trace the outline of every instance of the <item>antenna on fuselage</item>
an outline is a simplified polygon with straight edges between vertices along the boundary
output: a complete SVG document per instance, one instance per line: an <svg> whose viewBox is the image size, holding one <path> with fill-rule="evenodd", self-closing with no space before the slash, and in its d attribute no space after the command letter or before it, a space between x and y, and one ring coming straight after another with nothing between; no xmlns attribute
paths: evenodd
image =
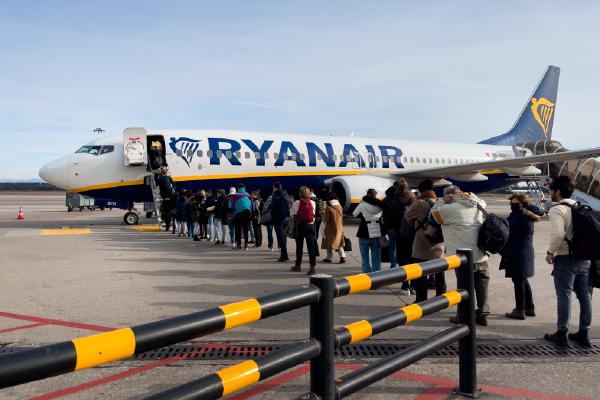
<svg viewBox="0 0 600 400"><path fill-rule="evenodd" d="M106 131L101 128L96 128L92 131L95 133L99 135L100 134L105 132Z"/></svg>

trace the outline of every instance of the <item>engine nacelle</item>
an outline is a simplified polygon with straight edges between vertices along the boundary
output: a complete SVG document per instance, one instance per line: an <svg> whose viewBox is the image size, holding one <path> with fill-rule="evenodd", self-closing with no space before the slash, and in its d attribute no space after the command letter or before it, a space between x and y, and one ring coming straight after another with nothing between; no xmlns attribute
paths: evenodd
<svg viewBox="0 0 600 400"><path fill-rule="evenodd" d="M384 197L386 190L394 184L395 180L393 179L364 175L353 175L351 176L343 176L332 178L330 181L330 189L337 195L338 199L345 210L349 209L352 204L359 202L366 193L368 189L376 189L379 198Z"/></svg>

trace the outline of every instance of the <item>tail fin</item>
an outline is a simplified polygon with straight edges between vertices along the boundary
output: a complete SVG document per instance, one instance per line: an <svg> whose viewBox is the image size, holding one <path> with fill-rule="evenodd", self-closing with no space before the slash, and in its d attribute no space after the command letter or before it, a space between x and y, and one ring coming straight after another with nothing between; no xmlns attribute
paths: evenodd
<svg viewBox="0 0 600 400"><path fill-rule="evenodd" d="M553 66L549 66L514 125L507 133L484 140L480 144L505 145L511 145L519 143L524 143L550 139L552 135L552 130L557 96L560 68Z"/></svg>

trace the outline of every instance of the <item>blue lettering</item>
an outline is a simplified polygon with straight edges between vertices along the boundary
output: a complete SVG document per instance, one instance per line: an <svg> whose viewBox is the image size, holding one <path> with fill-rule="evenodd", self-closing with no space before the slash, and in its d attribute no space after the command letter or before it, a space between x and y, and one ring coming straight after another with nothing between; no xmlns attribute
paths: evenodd
<svg viewBox="0 0 600 400"><path fill-rule="evenodd" d="M390 168L389 163L390 157L395 164L397 168L404 168L404 167L401 161L402 151L398 148L394 146L378 146L382 156L382 168Z"/></svg>
<svg viewBox="0 0 600 400"><path fill-rule="evenodd" d="M334 152L333 147L331 143L324 143L325 151L318 147L315 143L308 142L306 143L309 162L309 166L315 167L317 163L317 159L316 155L319 154L327 167L335 167Z"/></svg>
<svg viewBox="0 0 600 400"><path fill-rule="evenodd" d="M369 168L375 168L377 167L376 154L374 149L372 145L368 145L364 146L366 147L368 153L369 163Z"/></svg>
<svg viewBox="0 0 600 400"><path fill-rule="evenodd" d="M211 151L210 164L213 165L220 165L220 156L225 156L226 160L227 158L232 165L240 166L241 164L235 153L241 149L241 145L237 141L229 139L223 138L208 138L209 146L209 150ZM228 147L221 147L221 143L228 144Z"/></svg>
<svg viewBox="0 0 600 400"><path fill-rule="evenodd" d="M305 162L301 158L300 152L297 149L291 142L287 141L283 141L281 145L279 154L274 166L283 166L284 162L287 160L295 161L297 166L302 167L306 167Z"/></svg>
<svg viewBox="0 0 600 400"><path fill-rule="evenodd" d="M260 148L252 141L247 139L243 139L242 141L249 149L260 156L256 160L256 166L265 166L265 155L273 143L273 140L265 140Z"/></svg>
<svg viewBox="0 0 600 400"><path fill-rule="evenodd" d="M359 152L353 145L349 144L345 144L343 150L342 159L339 165L340 168L346 167L349 161L348 162L349 155L353 160L355 162L357 162L359 167L364 167L365 163Z"/></svg>

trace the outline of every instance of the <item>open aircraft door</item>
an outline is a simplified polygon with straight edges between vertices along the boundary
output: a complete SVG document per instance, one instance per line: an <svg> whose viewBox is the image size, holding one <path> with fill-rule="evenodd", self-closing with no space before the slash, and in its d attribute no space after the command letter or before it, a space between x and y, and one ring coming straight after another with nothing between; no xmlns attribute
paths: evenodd
<svg viewBox="0 0 600 400"><path fill-rule="evenodd" d="M123 131L123 138L124 158L125 166L134 166L147 165L148 160L147 151L147 131L143 128L128 128Z"/></svg>

